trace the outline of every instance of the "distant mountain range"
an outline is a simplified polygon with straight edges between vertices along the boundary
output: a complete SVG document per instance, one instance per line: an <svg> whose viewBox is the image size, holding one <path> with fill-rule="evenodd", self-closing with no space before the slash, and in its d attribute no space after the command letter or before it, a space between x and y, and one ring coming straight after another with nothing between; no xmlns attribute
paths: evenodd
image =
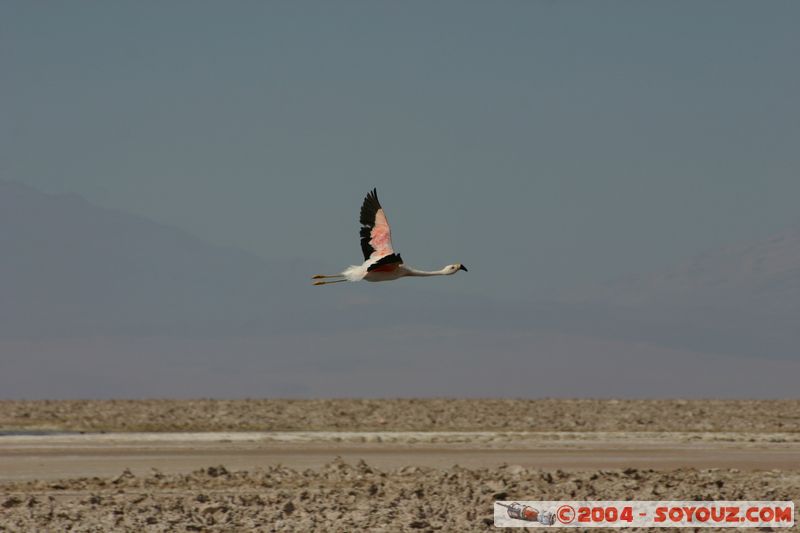
<svg viewBox="0 0 800 533"><path fill-rule="evenodd" d="M664 272L626 278L565 296L559 303L572 310L573 318L583 314L588 321L579 328L585 332L620 339L631 339L708 352L755 356L774 356L800 359L800 230L793 228L762 241L725 247L704 253ZM580 320L573 320L574 327Z"/></svg>
<svg viewBox="0 0 800 533"><path fill-rule="evenodd" d="M595 380L610 368L616 378L621 370L630 376L617 390L631 394L703 394L709 390L727 394L750 390L751 377L759 383L753 394L770 394L772 376L794 384L786 375L800 366L800 231L794 228L767 240L710 251L662 273L638 276L567 293L549 301L521 298L514 301L439 292L433 284L357 284L338 291L311 287L308 277L320 266L298 261L271 262L237 249L212 245L182 231L138 216L95 206L78 196L46 194L25 185L0 180L0 394L52 394L64 397L94 391L96 395L135 394L237 394L247 390L262 394L393 394L605 394L608 388ZM575 389L537 381L542 374L567 372ZM700 376L660 378L676 365L691 371L704 360ZM718 382L710 390L701 377L713 375Z"/></svg>
<svg viewBox="0 0 800 533"><path fill-rule="evenodd" d="M18 183L0 181L0 337L78 337L88 335L202 334L215 330L231 333L268 320L270 296L266 280L269 265L255 256L239 250L210 245L181 230L155 223L142 217L95 206L76 195L50 195Z"/></svg>
<svg viewBox="0 0 800 533"><path fill-rule="evenodd" d="M790 229L763 241L726 247L704 253L664 272L628 278L601 286L594 292L575 297L572 301L600 300L626 307L639 307L653 305L673 305L725 309L735 309L751 312L798 315L800 311L800 229Z"/></svg>
<svg viewBox="0 0 800 533"><path fill-rule="evenodd" d="M236 335L287 331L300 322L326 328L381 326L384 320L367 311L383 293L377 286L349 287L347 292L328 292L324 300L306 284L309 273L296 271L291 264L271 263L241 250L208 244L186 232L137 216L96 206L76 195L50 195L18 183L0 181L0 337L78 337L84 335ZM423 323L428 325L548 329L625 340L647 341L667 346L754 355L800 355L800 231L793 229L761 242L712 250L662 273L633 277L571 293L553 301L505 302L438 294L415 287L390 293L394 323ZM357 324L342 309L350 308L360 317Z"/></svg>

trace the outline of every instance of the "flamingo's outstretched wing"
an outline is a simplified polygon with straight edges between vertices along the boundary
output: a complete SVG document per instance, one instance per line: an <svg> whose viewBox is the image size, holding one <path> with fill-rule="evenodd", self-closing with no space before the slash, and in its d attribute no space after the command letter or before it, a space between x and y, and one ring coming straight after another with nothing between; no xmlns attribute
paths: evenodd
<svg viewBox="0 0 800 533"><path fill-rule="evenodd" d="M400 256L394 253L391 240L391 231L387 219L378 199L376 189L372 189L367 195L362 205L360 213L360 222L362 226L360 232L362 252L365 260L373 259L378 260L384 258L383 265L389 262L402 263ZM395 256L390 260L388 256Z"/></svg>

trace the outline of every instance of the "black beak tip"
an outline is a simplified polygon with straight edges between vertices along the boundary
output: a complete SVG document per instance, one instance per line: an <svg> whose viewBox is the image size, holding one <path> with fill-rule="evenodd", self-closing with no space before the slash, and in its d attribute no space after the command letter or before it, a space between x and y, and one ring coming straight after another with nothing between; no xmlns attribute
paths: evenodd
<svg viewBox="0 0 800 533"><path fill-rule="evenodd" d="M462 271L468 272L468 270L464 265L460 265L459 268L459 270L464 270Z"/></svg>

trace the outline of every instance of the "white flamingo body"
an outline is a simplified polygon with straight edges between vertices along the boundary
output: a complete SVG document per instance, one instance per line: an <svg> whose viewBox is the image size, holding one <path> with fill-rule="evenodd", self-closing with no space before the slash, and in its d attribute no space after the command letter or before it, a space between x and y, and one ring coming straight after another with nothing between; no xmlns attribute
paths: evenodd
<svg viewBox="0 0 800 533"><path fill-rule="evenodd" d="M362 251L365 259L363 264L351 266L338 275L316 275L311 279L344 278L333 281L316 281L314 285L323 285L348 281L354 282L363 280L373 282L390 281L405 277L419 277L451 275L460 270L468 271L461 263L448 265L437 271L422 271L405 266L399 253L394 252L391 240L391 230L384 211L378 200L375 188L366 197L361 207L360 222L362 226L360 232Z"/></svg>
<svg viewBox="0 0 800 533"><path fill-rule="evenodd" d="M453 274L458 268L453 271L447 270L447 267L439 271L421 271L410 268L402 264L390 271L368 271L369 262L365 262L364 264L351 266L342 272L342 277L347 278L347 281L358 281L362 280L371 282L390 281L405 277L413 276L422 277L426 276L447 275ZM464 265L452 265L458 267ZM467 270L463 267L462 270Z"/></svg>

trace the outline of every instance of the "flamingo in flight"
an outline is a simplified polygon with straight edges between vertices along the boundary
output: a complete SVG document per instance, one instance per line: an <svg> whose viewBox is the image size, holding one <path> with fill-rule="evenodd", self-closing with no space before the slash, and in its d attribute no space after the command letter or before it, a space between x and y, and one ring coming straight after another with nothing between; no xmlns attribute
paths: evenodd
<svg viewBox="0 0 800 533"><path fill-rule="evenodd" d="M453 275L460 270L467 271L466 267L460 263L448 265L437 271L423 271L414 269L405 265L400 255L393 250L391 239L391 231L384 211L378 199L376 189L372 189L365 198L360 211L360 222L362 226L360 232L361 246L365 261L362 265L350 266L341 273L336 275L316 275L311 278L317 280L335 278L344 278L331 281L316 281L313 285L324 285L349 281L353 282L363 280L373 282L390 281L409 276L419 277Z"/></svg>

